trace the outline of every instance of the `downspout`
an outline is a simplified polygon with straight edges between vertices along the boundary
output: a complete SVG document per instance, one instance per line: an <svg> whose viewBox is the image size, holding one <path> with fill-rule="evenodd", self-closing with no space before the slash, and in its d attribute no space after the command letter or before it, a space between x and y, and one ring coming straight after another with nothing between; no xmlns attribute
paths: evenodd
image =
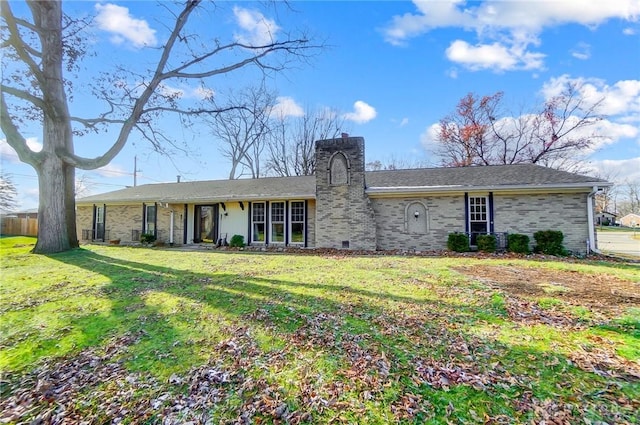
<svg viewBox="0 0 640 425"><path fill-rule="evenodd" d="M587 199L588 230L587 251L587 255L592 251L598 254L601 254L601 252L596 246L596 239L594 219L593 202L593 197L599 190L598 186L593 186L592 191L588 194Z"/></svg>

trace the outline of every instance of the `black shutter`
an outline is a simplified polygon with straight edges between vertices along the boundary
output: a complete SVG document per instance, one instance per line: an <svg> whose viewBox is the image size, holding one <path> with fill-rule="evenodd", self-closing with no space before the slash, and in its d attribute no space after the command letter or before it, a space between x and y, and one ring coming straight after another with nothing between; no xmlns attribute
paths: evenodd
<svg viewBox="0 0 640 425"><path fill-rule="evenodd" d="M264 221L265 227L264 234L264 242L265 246L269 244L270 224L270 220L271 216L270 211L270 202L266 201L264 205L265 205L265 214L264 218L265 222Z"/></svg>
<svg viewBox="0 0 640 425"><path fill-rule="evenodd" d="M146 205L144 202L142 205L142 223L141 234L147 233L146 232Z"/></svg>
<svg viewBox="0 0 640 425"><path fill-rule="evenodd" d="M157 238L158 232L157 226L158 208L158 202L154 203L154 226L154 237Z"/></svg>
<svg viewBox="0 0 640 425"><path fill-rule="evenodd" d="M103 242L105 242L107 229L106 222L106 204L103 204L103 224L102 222L103 230Z"/></svg>
<svg viewBox="0 0 640 425"><path fill-rule="evenodd" d="M96 220L97 208L95 204L93 205L92 222L91 235L90 240L94 240L96 236L96 232L97 226Z"/></svg>
<svg viewBox="0 0 640 425"><path fill-rule="evenodd" d="M489 195L488 199L489 229L489 233L494 233L494 201L493 192L490 192Z"/></svg>
<svg viewBox="0 0 640 425"><path fill-rule="evenodd" d="M468 234L470 232L469 221L469 198L468 193L465 193L464 197L465 215L465 232Z"/></svg>
<svg viewBox="0 0 640 425"><path fill-rule="evenodd" d="M187 230L188 220L188 204L184 204L183 228L183 244L187 244L188 236Z"/></svg>

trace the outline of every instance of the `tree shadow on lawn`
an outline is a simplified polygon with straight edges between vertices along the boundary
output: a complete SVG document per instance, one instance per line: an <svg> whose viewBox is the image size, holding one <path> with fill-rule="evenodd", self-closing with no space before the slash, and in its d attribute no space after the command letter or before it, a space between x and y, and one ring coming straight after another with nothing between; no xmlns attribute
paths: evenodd
<svg viewBox="0 0 640 425"><path fill-rule="evenodd" d="M511 386L503 392L515 398L533 390L532 398L553 397L553 388L562 387L560 398L570 398L573 381L605 382L598 375L582 372L574 366L548 367L543 380L536 378L538 359L550 363L551 358L563 365L572 365L566 356L529 347L500 343L490 337L478 337L461 325L483 324L492 310L491 304L463 307L442 301L423 300L351 287L279 280L229 273L211 273L193 272L110 257L86 250L76 250L70 253L51 255L52 259L106 276L110 282L99 289L113 304L107 315L87 315L73 319L71 326L79 330L72 337L81 339L80 347L99 346L122 334L136 335L137 339L128 348L122 359L132 371L145 371L163 379L173 372L181 373L207 362L224 341L251 326L252 334L263 333L269 340L261 351L278 350L293 343L292 351L312 350L340 358L338 367L348 369L362 360L360 348L365 355L388 359L394 379L388 378L396 393L384 402L390 405L409 393L435 394L448 400L441 407L425 399L423 404L434 410L436 415L448 415L449 404L464 417L470 405L479 413L497 414L506 411L516 415L515 401L505 399L492 405L486 401L502 392L499 388L481 390L456 379L475 373L490 376L496 360L511 367L528 363L523 369L523 381L513 383L488 380L489 385L497 384ZM436 374L427 376L416 372L416 363L426 359L441 365ZM312 293L335 289L354 295L355 300L340 296L341 301ZM389 310L386 301L407 303L407 311ZM314 338L330 333L329 345L321 347ZM443 376L448 385L457 387L456 398L442 388ZM361 321L355 329L350 329L345 320L347 316ZM444 321L438 329L426 321L432 318ZM380 373L373 365L359 372L366 374ZM342 321L317 321L319 317L336 317ZM436 316L419 316L431 308ZM338 375L334 379L349 381L348 375ZM293 288L302 288L311 293L300 293ZM315 335L310 324L320 327ZM522 408L525 412L533 408L533 404ZM370 389L360 387L359 392L364 393ZM411 381L416 375L422 383ZM361 339L349 333L360 333ZM448 313L449 320L442 319Z"/></svg>

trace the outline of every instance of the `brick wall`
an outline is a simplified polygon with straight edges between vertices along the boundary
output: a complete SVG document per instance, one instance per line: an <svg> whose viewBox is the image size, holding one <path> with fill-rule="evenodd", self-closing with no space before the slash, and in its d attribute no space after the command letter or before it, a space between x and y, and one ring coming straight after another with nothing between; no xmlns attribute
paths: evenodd
<svg viewBox="0 0 640 425"><path fill-rule="evenodd" d="M134 230L142 233L142 204L138 205L107 205L105 217L105 229L110 240L120 239L121 244L125 244L139 241L132 240L132 234ZM164 208L158 205L157 210L157 217L158 241L169 243L170 213L171 208L175 211L174 220L174 227L173 231L175 244L182 244L183 240L183 220L180 218L184 211L184 207L181 203L174 205L169 205L169 208ZM93 223L93 206L79 206L76 211L78 236L82 242L87 242L91 240L82 240L82 230L87 230L92 229Z"/></svg>
<svg viewBox="0 0 640 425"><path fill-rule="evenodd" d="M463 195L409 198L372 198L371 202L376 216L377 248L382 249L434 250L446 249L447 235L454 231L465 232L465 208ZM568 250L578 253L585 253L588 234L588 222L586 205L587 193L579 194L552 194L506 195L494 194L494 226L495 232L519 233L528 235L534 245L533 233L540 230L561 230L564 235L564 245ZM412 233L408 221L415 219L411 210L407 211L407 206L415 202L423 204L427 208L426 229L423 233Z"/></svg>
<svg viewBox="0 0 640 425"><path fill-rule="evenodd" d="M372 209L369 201L364 192L364 139L359 137L325 140L316 142L316 207L315 228L315 247L341 248L346 247L353 249L375 249L375 223ZM335 167L332 171L332 161L338 155L344 155L347 161L346 168L346 174L343 166Z"/></svg>
<svg viewBox="0 0 640 425"><path fill-rule="evenodd" d="M377 244L378 249L387 250L391 249L426 250L437 250L446 249L447 238L449 233L457 231L465 232L464 196L440 196L413 198L372 198L371 202L375 212ZM426 217L422 217L422 208L420 216L416 219L413 209L406 209L415 202L426 207ZM416 226L411 225L410 220L421 220L424 224L418 228L427 230L422 233L415 232Z"/></svg>
<svg viewBox="0 0 640 425"><path fill-rule="evenodd" d="M563 194L502 195L494 194L494 221L496 231L525 234L529 236L533 247L534 242L533 235L537 230L561 230L564 235L564 245L568 250L578 253L585 253L588 236L587 193Z"/></svg>

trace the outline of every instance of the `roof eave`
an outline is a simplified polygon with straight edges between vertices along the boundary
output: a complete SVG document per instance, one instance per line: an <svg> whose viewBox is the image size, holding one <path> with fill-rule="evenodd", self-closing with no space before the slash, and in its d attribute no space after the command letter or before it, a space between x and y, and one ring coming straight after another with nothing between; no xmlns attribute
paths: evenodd
<svg viewBox="0 0 640 425"><path fill-rule="evenodd" d="M603 188L612 186L612 183L606 182L583 182L579 183L548 184L534 185L497 185L479 186L457 185L429 186L416 186L374 187L369 187L364 190L369 196L397 196L421 194L442 193L481 192L543 192L551 190L558 190L575 192L578 191L591 191L594 187Z"/></svg>

